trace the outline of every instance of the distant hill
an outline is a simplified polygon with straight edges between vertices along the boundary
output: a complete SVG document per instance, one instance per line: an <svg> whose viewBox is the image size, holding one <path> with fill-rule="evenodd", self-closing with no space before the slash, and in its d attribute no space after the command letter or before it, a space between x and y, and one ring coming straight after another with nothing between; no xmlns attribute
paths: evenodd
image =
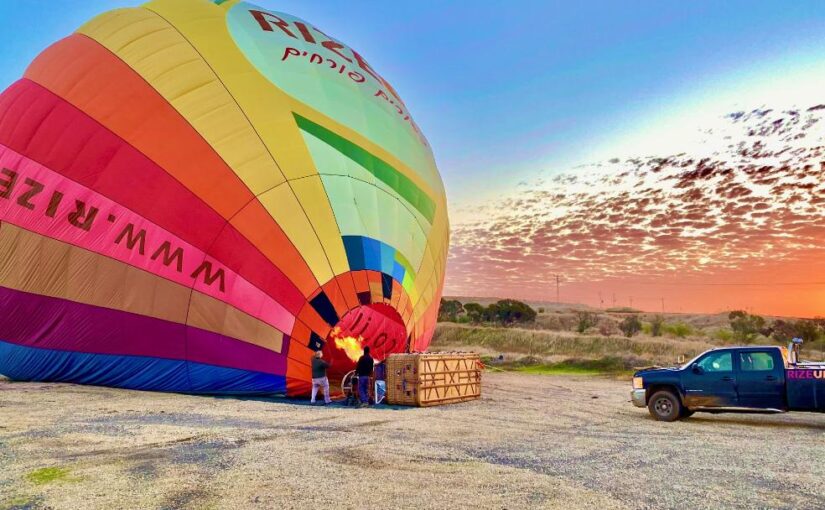
<svg viewBox="0 0 825 510"><path fill-rule="evenodd" d="M552 312L576 310L594 310L596 309L585 304L569 303L559 303L551 301L532 300L528 300L519 299L519 301L526 303L535 309L544 308L546 312ZM443 299L457 300L463 303L475 302L485 306L503 299L516 299L514 298L490 297L454 296L444 296Z"/></svg>
<svg viewBox="0 0 825 510"><path fill-rule="evenodd" d="M550 301L528 300L521 300L537 310L544 309L543 313L537 319L537 324L540 329L544 328L551 316L557 316L569 322L574 320L576 311L588 311L598 315L612 318L618 320L628 314L639 314L644 321L660 314L666 321L675 322L683 322L698 330L708 330L729 327L728 311L715 313L669 312L662 313L636 310L625 307L608 308L604 309L583 304L573 303L559 303ZM443 299L459 301L463 304L474 302L485 306L503 299L516 299L514 298L461 296L444 296ZM769 315L762 315L766 320L773 321L778 319L787 320L795 320L802 319L802 317L793 317Z"/></svg>

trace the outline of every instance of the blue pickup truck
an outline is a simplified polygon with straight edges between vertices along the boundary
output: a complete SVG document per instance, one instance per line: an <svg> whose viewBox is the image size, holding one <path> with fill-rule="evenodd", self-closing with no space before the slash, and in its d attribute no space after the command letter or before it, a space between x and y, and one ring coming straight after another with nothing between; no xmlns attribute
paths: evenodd
<svg viewBox="0 0 825 510"><path fill-rule="evenodd" d="M647 407L651 415L658 420L670 422L689 417L695 412L783 412L792 411L825 412L825 363L798 362L800 342L795 341L788 348L773 346L720 348L707 351L680 367L643 369L634 374L631 396L634 405L642 408Z"/></svg>

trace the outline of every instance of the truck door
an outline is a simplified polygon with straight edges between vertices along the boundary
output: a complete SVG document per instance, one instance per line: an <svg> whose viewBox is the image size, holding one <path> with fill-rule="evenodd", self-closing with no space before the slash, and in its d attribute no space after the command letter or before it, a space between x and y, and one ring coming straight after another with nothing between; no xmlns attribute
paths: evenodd
<svg viewBox="0 0 825 510"><path fill-rule="evenodd" d="M731 351L711 351L696 361L684 372L683 383L685 394L685 402L688 407L738 407L738 399L735 374L733 366L733 357Z"/></svg>
<svg viewBox="0 0 825 510"><path fill-rule="evenodd" d="M744 407L763 409L781 409L785 408L784 397L785 390L784 371L784 364L779 361L780 353L775 349L770 350L745 350L737 353L738 365L737 377L739 400L739 406Z"/></svg>

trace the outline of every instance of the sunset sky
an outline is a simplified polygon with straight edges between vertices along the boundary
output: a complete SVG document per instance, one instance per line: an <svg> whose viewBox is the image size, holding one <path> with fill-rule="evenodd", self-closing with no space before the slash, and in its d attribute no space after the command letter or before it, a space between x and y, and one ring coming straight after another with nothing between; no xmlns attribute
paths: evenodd
<svg viewBox="0 0 825 510"><path fill-rule="evenodd" d="M744 308L767 314L813 316L825 314L825 195L821 150L825 129L817 104L825 104L825 6L820 2L618 2L598 1L572 2L519 1L507 5L490 2L330 2L318 0L260 0L254 3L304 18L363 53L402 95L432 146L448 193L453 233L445 292L449 294L555 300L555 274L562 275L561 300L595 305L628 305L651 310L706 312ZM0 27L7 36L0 58L0 89L15 81L36 54L101 11L142 3L123 0L88 0L84 2L0 2ZM749 112L739 117L725 117L736 111Z"/></svg>
<svg viewBox="0 0 825 510"><path fill-rule="evenodd" d="M508 198L459 211L471 219L455 224L450 282L457 292L475 285L494 295L510 295L515 288L519 296L539 300L554 299L555 285L551 274L561 274L561 300L605 306L631 306L647 310L719 312L739 308L780 315L818 315L825 303L825 261L821 247L825 232L825 188L822 177L822 108L779 111L757 110L729 117L704 135L725 145L707 154L686 153L667 157L617 158L562 173L550 173L525 183Z"/></svg>

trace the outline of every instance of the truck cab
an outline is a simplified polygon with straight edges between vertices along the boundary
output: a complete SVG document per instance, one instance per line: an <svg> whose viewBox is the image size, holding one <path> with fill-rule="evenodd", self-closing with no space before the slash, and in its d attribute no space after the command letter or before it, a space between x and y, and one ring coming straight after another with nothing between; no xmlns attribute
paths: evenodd
<svg viewBox="0 0 825 510"><path fill-rule="evenodd" d="M798 346L792 347L793 351L777 346L715 348L705 352L680 367L644 369L634 373L631 401L638 407L646 407L655 418L662 421L673 421L688 417L696 412L783 412L791 410L812 411L825 411L825 365L796 362ZM801 376L805 376L806 383L801 382Z"/></svg>

